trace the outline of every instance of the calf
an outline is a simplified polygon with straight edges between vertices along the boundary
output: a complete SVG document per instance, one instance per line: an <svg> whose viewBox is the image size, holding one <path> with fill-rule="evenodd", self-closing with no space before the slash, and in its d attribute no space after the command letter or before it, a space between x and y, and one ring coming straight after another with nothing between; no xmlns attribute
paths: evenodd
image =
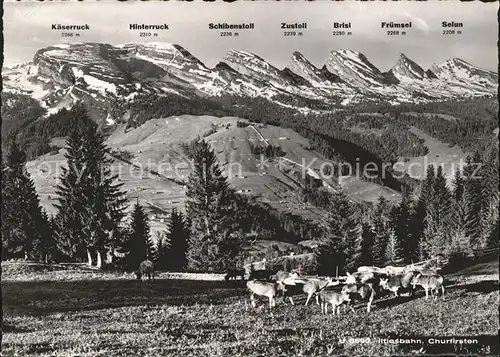
<svg viewBox="0 0 500 357"><path fill-rule="evenodd" d="M376 295L376 291L372 284L367 283L363 284L350 284L344 285L342 289L342 293L346 293L349 294L350 299L355 300L367 301L367 312L370 312L371 305ZM350 310L353 310L352 306Z"/></svg>
<svg viewBox="0 0 500 357"><path fill-rule="evenodd" d="M413 272L408 272L403 274L389 277L390 278L380 278L380 285L383 289L388 290L394 292L396 297L398 296L398 291L401 289L406 289L410 291L410 295L413 296L413 287L411 283L413 278L416 274Z"/></svg>
<svg viewBox="0 0 500 357"><path fill-rule="evenodd" d="M244 276L245 272L243 269L228 269L225 278L225 280L228 281L232 279L234 280L238 277L241 277L241 280L244 280Z"/></svg>
<svg viewBox="0 0 500 357"><path fill-rule="evenodd" d="M271 308L275 306L275 298L277 291L282 289L282 284L278 283L265 282L256 280L246 282L247 287L250 291L251 295L250 298L252 306L254 307L256 306L255 299L255 295L268 297L269 301L269 307Z"/></svg>
<svg viewBox="0 0 500 357"><path fill-rule="evenodd" d="M154 280L154 272L155 274L154 268L154 264L149 260L145 260L141 262L139 266L139 270L135 271L136 276L138 280L142 280L143 276L147 276L149 280Z"/></svg>
<svg viewBox="0 0 500 357"><path fill-rule="evenodd" d="M436 301L441 287L442 291L442 295L444 299L445 290L443 282L444 280L441 275L427 275L419 274L412 278L411 283L414 289L418 284L424 288L426 295L426 301L428 298L428 291L431 290L431 298L434 292L434 298Z"/></svg>
<svg viewBox="0 0 500 357"><path fill-rule="evenodd" d="M336 291L328 289L323 289L318 293L321 303L321 312L327 314L328 307L328 303L332 304L333 315L340 314L340 306L345 302L350 302L351 300L348 293L342 290L341 292Z"/></svg>

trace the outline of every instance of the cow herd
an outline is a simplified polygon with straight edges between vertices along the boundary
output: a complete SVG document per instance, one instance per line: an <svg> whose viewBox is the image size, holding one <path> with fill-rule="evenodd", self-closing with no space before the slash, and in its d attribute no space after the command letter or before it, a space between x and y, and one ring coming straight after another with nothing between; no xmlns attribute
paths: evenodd
<svg viewBox="0 0 500 357"><path fill-rule="evenodd" d="M404 293L413 296L415 289L420 285L425 291L427 301L430 292L431 297L437 299L440 290L443 297L445 292L443 277L434 270L399 268L389 267L385 268L367 267L360 267L357 272L335 279L328 277L304 277L294 272L290 273L282 271L274 273L268 270L256 270L251 272L246 285L250 293L251 306L256 306L255 296L267 297L269 301L269 308L274 307L278 296L288 299L293 306L293 297L300 294L306 294L306 307L313 296L324 314L328 312L328 305L331 305L333 314L340 313L340 306L345 305L347 311L356 302L366 303L367 312L370 312L373 301L385 291L392 293L397 297ZM227 281L238 276L243 279L244 271L232 270L226 276Z"/></svg>
<svg viewBox="0 0 500 357"><path fill-rule="evenodd" d="M436 301L440 291L443 298L445 291L443 277L434 270L428 269L389 267L384 268L370 267L360 267L356 273L346 273L346 276L334 278L314 276L300 276L297 272L273 271L264 269L250 271L246 286L250 293L250 299L252 306L256 307L256 296L264 297L269 300L269 308L273 308L276 304L276 297L283 297L284 301L289 300L291 304L295 304L293 298L301 294L306 294L305 306L314 297L317 305L320 305L323 313L328 313L328 305L331 305L333 314L339 314L341 305L346 305L346 312L356 302L366 303L367 312L371 311L371 306L376 297L383 295L384 290L398 297L404 292L412 296L417 286L421 286L425 292L425 300L429 299L429 293ZM137 278L141 280L146 277L154 280L154 266L151 261L147 260L140 263L139 268L135 273ZM226 282L238 279L245 280L246 272L242 269L229 269L225 277Z"/></svg>

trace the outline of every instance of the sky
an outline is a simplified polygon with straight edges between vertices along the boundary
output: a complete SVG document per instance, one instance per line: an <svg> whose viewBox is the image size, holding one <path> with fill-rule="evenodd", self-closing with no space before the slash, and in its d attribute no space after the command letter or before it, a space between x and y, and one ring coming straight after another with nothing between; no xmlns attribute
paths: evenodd
<svg viewBox="0 0 500 357"><path fill-rule="evenodd" d="M160 34L148 41L175 43L181 45L209 67L215 66L229 50L243 50L257 54L278 68L283 68L289 61L294 51L300 51L316 66L321 67L329 56L330 51L338 49L349 49L364 53L370 61L382 71L388 70L396 63L399 53L403 53L426 69L453 57L458 57L481 68L498 71L497 42L498 31L497 16L498 4L491 3L447 1L443 2L334 2L330 1L205 3L197 2L41 2L31 3L6 0L4 4L4 60L6 65L31 61L36 50L48 46L72 41L61 37L61 32L51 30L51 24L89 24L91 29L73 41L86 42L100 42L114 44L143 41L138 32L129 30L129 23L169 24L170 29L166 31L153 31ZM255 30L239 30L240 37L220 37L219 31L207 29L210 22L226 22L230 23L255 22ZM380 25L381 21L412 21L412 29L406 29L407 36L388 36ZM284 37L280 22L308 22L308 27L303 36ZM441 21L464 22L461 35L442 35ZM352 22L351 36L334 36L332 25L334 21Z"/></svg>

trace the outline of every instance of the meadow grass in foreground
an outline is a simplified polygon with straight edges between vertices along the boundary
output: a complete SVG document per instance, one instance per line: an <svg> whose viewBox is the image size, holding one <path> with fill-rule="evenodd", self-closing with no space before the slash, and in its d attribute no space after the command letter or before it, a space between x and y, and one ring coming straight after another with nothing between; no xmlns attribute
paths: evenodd
<svg viewBox="0 0 500 357"><path fill-rule="evenodd" d="M45 355L76 356L241 355L365 355L400 355L406 353L440 353L439 347L426 345L417 346L381 344L373 341L379 337L421 336L498 335L498 282L494 280L481 281L448 288L445 299L424 301L422 290L414 298L404 297L397 299L385 298L376 302L370 315L362 307L337 317L321 315L318 305L302 306L304 299L297 299L300 305L292 306L278 299L276 308L270 311L265 300L260 301L257 309L251 308L244 284L239 282L229 284L215 281L159 280L143 283L131 280L102 280L76 281L2 281L4 314L2 350L4 356L41 356ZM359 337L372 339L370 343L342 343L341 337ZM473 352L489 355L490 349L476 346Z"/></svg>

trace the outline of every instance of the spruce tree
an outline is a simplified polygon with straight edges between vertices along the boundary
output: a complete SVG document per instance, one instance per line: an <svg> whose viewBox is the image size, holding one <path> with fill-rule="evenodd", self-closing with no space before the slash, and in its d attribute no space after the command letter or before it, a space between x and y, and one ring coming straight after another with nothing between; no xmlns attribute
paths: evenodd
<svg viewBox="0 0 500 357"><path fill-rule="evenodd" d="M125 267L130 270L134 270L138 268L140 263L145 260L154 260L155 253L155 248L150 235L150 227L148 217L144 210L143 206L137 202L133 207L129 229L125 236L125 242L122 248L122 253L125 253L124 261Z"/></svg>
<svg viewBox="0 0 500 357"><path fill-rule="evenodd" d="M17 142L13 141L10 144L2 170L2 234L3 258L11 257L40 258L34 250L39 242L50 239L47 237L48 231L45 229L46 221L41 209L39 198L33 181L30 177L25 167L26 161L26 154L21 148Z"/></svg>
<svg viewBox="0 0 500 357"><path fill-rule="evenodd" d="M167 265L169 261L168 253L169 255L169 248L170 248L168 240L166 237L166 233L158 231L156 233L156 256L155 258L156 262L155 266L157 270L166 270L169 269Z"/></svg>
<svg viewBox="0 0 500 357"><path fill-rule="evenodd" d="M444 222L447 216L451 210L451 195L449 190L447 186L447 182L444 176L443 170L442 166L439 166L436 173L436 177L433 188L433 195L434 193L433 202L439 211L439 216L440 222Z"/></svg>
<svg viewBox="0 0 500 357"><path fill-rule="evenodd" d="M317 252L318 270L323 274L334 275L337 267L340 272L353 271L359 265L361 254L361 228L358 213L354 204L350 202L345 193L341 191L332 196L328 222L328 229L327 234L324 239Z"/></svg>
<svg viewBox="0 0 500 357"><path fill-rule="evenodd" d="M429 205L432 204L434 197L434 183L436 179L436 171L434 165L428 165L426 172L426 176L421 185L419 196L414 208L414 212L412 222L414 236L418 242L422 242L424 239L424 232L426 225L426 212ZM425 254L422 250L422 245L418 249L417 259L421 260Z"/></svg>
<svg viewBox="0 0 500 357"><path fill-rule="evenodd" d="M198 270L222 271L232 265L239 248L239 243L231 233L233 233L233 219L231 209L231 198L233 193L229 186L227 179L223 176L215 155L209 144L202 140L194 144L190 152L190 156L193 162L193 167L186 185L186 213L191 225L191 229L187 256L189 269Z"/></svg>
<svg viewBox="0 0 500 357"><path fill-rule="evenodd" d="M380 197L373 212L371 220L372 224L372 229L374 234L373 241L373 261L374 265L381 267L386 264L386 250L389 238L390 228L389 230L390 216L389 217L390 209L388 202L382 195Z"/></svg>
<svg viewBox="0 0 500 357"><path fill-rule="evenodd" d="M481 245L481 238L483 235L481 222L482 222L485 204L484 190L484 186L481 157L477 152L473 157L467 157L467 164L464 169L464 192L467 192L468 198L467 203L469 207L467 209L472 217L471 220L475 223L468 226L467 235L470 239L473 249L479 248Z"/></svg>
<svg viewBox="0 0 500 357"><path fill-rule="evenodd" d="M359 264L361 265L370 266L374 264L374 239L375 235L373 231L371 226L367 223L363 223L362 230L361 250L360 255L360 259Z"/></svg>
<svg viewBox="0 0 500 357"><path fill-rule="evenodd" d="M485 247L491 244L491 235L496 228L496 222L498 222L499 212L499 159L498 142L494 142L488 149L484 156L485 158L483 163L482 172L482 210L480 223L481 227L481 233L479 241L479 247Z"/></svg>
<svg viewBox="0 0 500 357"><path fill-rule="evenodd" d="M431 257L443 251L450 242L449 232L450 230L450 219L452 211L452 196L447 186L445 178L441 166L439 166L437 171L435 180L433 186L433 196L431 202L427 205L426 210L425 224L423 242L423 258Z"/></svg>
<svg viewBox="0 0 500 357"><path fill-rule="evenodd" d="M464 190L464 180L460 171L460 169L457 169L453 180L453 190L452 195L455 202L457 202L461 200Z"/></svg>
<svg viewBox="0 0 500 357"><path fill-rule="evenodd" d="M113 233L118 230L118 226L125 214L126 204L127 201L121 189L124 183L114 183L119 174L112 174L110 165L114 161L108 157L109 149L106 145L104 137L95 125L88 125L82 144L84 158L86 165L84 172L86 182L84 196L86 200L85 210L81 216L82 221L85 223L85 234L87 249L92 249L97 254L97 265L99 268L102 264L102 258L112 245Z"/></svg>
<svg viewBox="0 0 500 357"><path fill-rule="evenodd" d="M82 141L83 133L78 130L74 130L68 137L66 141L66 151L64 155L67 164L61 168L62 172L59 178L59 184L56 185L57 203L53 205L57 208L58 212L54 220L54 234L58 250L71 261L74 261L82 258L86 251L84 230L84 223L80 218L80 213L83 211L85 202L84 193L84 183L83 176L85 165L83 154ZM90 265L92 260L89 250L87 249L87 254Z"/></svg>
<svg viewBox="0 0 500 357"><path fill-rule="evenodd" d="M476 218L471 209L471 200L469 191L465 190L460 196L458 200L454 201L452 216L450 222L450 244L444 248L446 249L448 255L454 254L471 255L472 253L472 246L470 237L468 233L479 223Z"/></svg>
<svg viewBox="0 0 500 357"><path fill-rule="evenodd" d="M385 259L386 265L399 265L401 262L403 250L401 246L400 242L393 229L390 229L388 233L388 237L385 254Z"/></svg>
<svg viewBox="0 0 500 357"><path fill-rule="evenodd" d="M189 232L186 226L183 214L173 207L167 230L166 239L169 244L166 266L170 271L183 271L187 266L187 260L186 255L188 248Z"/></svg>
<svg viewBox="0 0 500 357"><path fill-rule="evenodd" d="M394 207L391 211L391 221L390 225L393 230L393 237L389 237L390 242L387 242L394 245L390 248L395 255L391 257L392 261L398 261L404 264L409 263L411 260L416 261L418 258L418 254L419 240L413 229L413 213L411 207L410 199L408 194L404 191L401 201L398 206Z"/></svg>
<svg viewBox="0 0 500 357"><path fill-rule="evenodd" d="M56 220L58 228L56 232L58 244L63 247L71 259L82 256L82 251L86 251L89 266L93 261L92 257L96 255L98 268L102 265L103 256L115 245L113 241L117 235L118 229L126 208L126 199L121 189L122 183L116 184L114 182L118 175L112 175L110 165L112 161L108 156L109 151L104 142L104 137L99 131L97 125L89 122L88 126L82 130L75 130L67 140L67 150L65 156L68 165L63 170L57 190L59 202L56 206L59 211Z"/></svg>
<svg viewBox="0 0 500 357"><path fill-rule="evenodd" d="M48 215L46 211L42 209L41 213L38 238L34 242L34 254L38 260L43 262L48 263L53 260L57 255L57 253L54 241L52 225L51 220Z"/></svg>

